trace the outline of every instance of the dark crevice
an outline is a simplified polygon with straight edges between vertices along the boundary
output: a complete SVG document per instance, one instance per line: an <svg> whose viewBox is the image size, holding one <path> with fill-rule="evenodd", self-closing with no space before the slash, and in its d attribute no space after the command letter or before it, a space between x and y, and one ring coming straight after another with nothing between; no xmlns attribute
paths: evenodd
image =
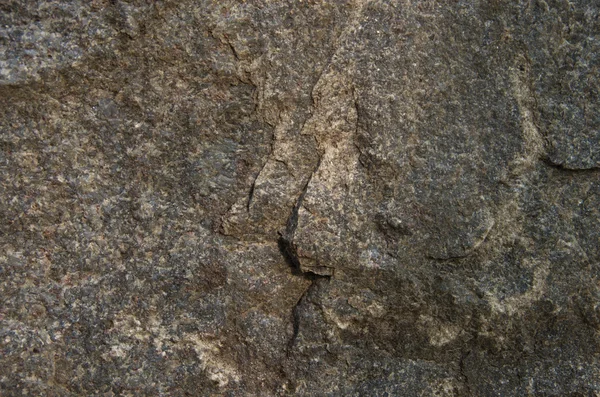
<svg viewBox="0 0 600 397"><path fill-rule="evenodd" d="M473 254L475 250L471 250L462 254L457 254L445 256L437 256L433 254L427 254L426 253L425 258L436 261L446 263L458 263L465 258L469 257Z"/></svg>
<svg viewBox="0 0 600 397"><path fill-rule="evenodd" d="M260 170L256 175L253 181L251 186L247 203L246 208L247 212L250 212L250 210L254 195L255 191L256 183L258 179L264 170L268 163L270 158L272 155L272 150L271 148L271 153L267 156L267 160L263 165Z"/></svg>
<svg viewBox="0 0 600 397"><path fill-rule="evenodd" d="M256 175L253 181L250 189L249 196L246 207L248 213L250 211L251 205L253 200L255 191L256 183L258 179L269 163L269 161L273 159L276 161L279 161L276 159L274 159L274 155L276 139L275 129L274 128L270 138L270 149L268 155L266 156L266 160L260 169L260 170Z"/></svg>
<svg viewBox="0 0 600 397"><path fill-rule="evenodd" d="M306 301L307 297L318 284L320 279L325 279L329 280L331 276L323 276L310 272L303 273L305 278L311 280L311 282L301 295L292 309L292 326L293 328L292 335L289 340L287 346L287 354L289 355L296 342L300 329L301 314L300 311L302 305Z"/></svg>
<svg viewBox="0 0 600 397"><path fill-rule="evenodd" d="M278 242L279 249L286 261L291 267L294 275L308 277L309 275L320 276L310 272L302 272L300 261L298 257L296 246L294 242L294 237L298 222L299 210L302 204L310 183L314 174L319 167L321 162L321 156L319 159L311 175L304 186L302 191L297 200L288 219L285 231L281 233Z"/></svg>
<svg viewBox="0 0 600 397"><path fill-rule="evenodd" d="M311 289L315 283L311 283L304 291L292 309L292 322L293 330L292 335L289 340L287 346L288 354L289 356L290 351L293 347L295 343L299 333L300 325L300 304L304 301L306 296Z"/></svg>
<svg viewBox="0 0 600 397"><path fill-rule="evenodd" d="M232 52L233 55L236 60L239 61L240 59L238 53L235 48L231 41L227 40L227 43Z"/></svg>
<svg viewBox="0 0 600 397"><path fill-rule="evenodd" d="M310 281L310 283L293 306L291 316L293 331L287 346L288 356L296 341L300 330L300 308L307 296L317 285L320 279L325 279L329 280L332 277L328 275L320 275L310 271L302 271L301 264L297 252L297 248L294 242L294 237L298 224L299 211L302 204L312 178L319 167L321 162L321 155L311 175L304 186L296 202L288 219L285 231L281 233L278 242L279 249L282 255L291 268L293 275L298 276Z"/></svg>
<svg viewBox="0 0 600 397"><path fill-rule="evenodd" d="M546 156L542 160L543 164L549 167L559 170L564 173L581 175L582 174L591 174L600 172L600 166L596 166L587 168L572 168L568 167L563 164L553 162L553 161Z"/></svg>
<svg viewBox="0 0 600 397"><path fill-rule="evenodd" d="M250 212L250 209L254 194L256 182L258 175L254 180L250 189L249 196L246 208L247 212ZM259 174L260 176L260 173Z"/></svg>
<svg viewBox="0 0 600 397"><path fill-rule="evenodd" d="M292 270L292 274L296 276L303 276L303 272L301 271L300 264L299 260L297 256L296 249L292 242L285 236L281 234L278 240L278 245L280 252L286 261L290 266Z"/></svg>

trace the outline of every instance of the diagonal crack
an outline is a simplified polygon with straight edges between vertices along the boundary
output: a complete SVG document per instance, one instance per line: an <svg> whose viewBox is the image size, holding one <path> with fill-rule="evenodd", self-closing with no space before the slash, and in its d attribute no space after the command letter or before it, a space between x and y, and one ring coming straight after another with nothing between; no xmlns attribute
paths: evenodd
<svg viewBox="0 0 600 397"><path fill-rule="evenodd" d="M287 346L288 356L290 351L293 347L295 343L299 333L300 325L300 306L305 300L307 295L310 291L314 285L312 282L302 293L296 303L292 309L292 324L293 330L292 335L289 340Z"/></svg>
<svg viewBox="0 0 600 397"><path fill-rule="evenodd" d="M285 231L281 233L278 241L279 249L286 261L292 267L292 274L311 281L311 282L302 293L292 308L291 317L293 331L287 346L288 350L288 354L293 347L297 339L300 329L300 309L309 293L318 285L319 280L324 279L330 280L331 276L327 275L321 275L308 271L302 271L301 264L297 252L297 248L294 242L294 237L298 224L299 211L309 187L311 180L321 164L321 155L318 161L296 202L288 219Z"/></svg>
<svg viewBox="0 0 600 397"><path fill-rule="evenodd" d="M299 211L302 206L310 184L321 164L323 155L319 154L318 160L311 174L298 197L289 217L284 231L279 233L278 245L282 255L290 266L292 270L293 275L302 277L311 282L297 300L291 311L293 333L288 342L288 354L295 344L300 331L301 318L300 317L302 305L306 302L308 296L314 288L316 288L322 279L330 280L332 275L324 275L318 274L309 270L303 270L301 264L298 254L297 247L294 241L295 233L298 226ZM319 107L318 101L317 88L319 84L323 79L328 69L333 62L336 55L340 50L344 36L349 33L353 25L355 25L362 13L363 4L359 2L359 6L351 19L347 25L338 36L334 39L333 50L318 75L310 91L310 94L313 100L313 107ZM358 105L355 91L353 88L354 105L358 115ZM317 137L313 136L316 142L317 149L319 144ZM355 128L358 129L358 121ZM302 126L301 131L305 128Z"/></svg>
<svg viewBox="0 0 600 397"><path fill-rule="evenodd" d="M269 159L272 155L273 149L271 149L271 151L267 157L267 160L263 165L260 170L255 177L251 186L246 207L247 212L250 212L254 196L257 181L266 167L269 161Z"/></svg>
<svg viewBox="0 0 600 397"><path fill-rule="evenodd" d="M296 302L292 309L291 315L292 317L292 324L293 330L292 335L289 340L287 346L287 350L288 356L295 344L300 330L300 321L301 323L300 311L301 307L307 299L308 295L311 293L314 288L318 286L319 280L324 279L329 280L331 276L326 276L320 275L310 272L303 273L304 278L311 280L311 282L302 293Z"/></svg>
<svg viewBox="0 0 600 397"><path fill-rule="evenodd" d="M288 219L285 231L281 233L278 242L279 247L282 254L286 260L291 266L294 275L302 275L306 274L301 270L301 264L297 252L297 248L294 242L294 237L298 224L299 209L301 207L311 181L314 175L319 168L321 163L321 156L320 156L316 165L302 190L302 191L297 200Z"/></svg>
<svg viewBox="0 0 600 397"><path fill-rule="evenodd" d="M542 163L546 166L559 170L564 173L573 175L574 174L582 175L583 174L595 174L600 172L600 166L596 166L587 168L571 168L565 165L560 163L556 163L552 161L547 157L542 158Z"/></svg>

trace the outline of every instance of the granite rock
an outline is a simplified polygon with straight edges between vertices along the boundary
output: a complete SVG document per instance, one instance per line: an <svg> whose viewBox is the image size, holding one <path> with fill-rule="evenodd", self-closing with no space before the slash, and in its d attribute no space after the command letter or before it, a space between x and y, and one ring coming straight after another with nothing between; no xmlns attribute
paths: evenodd
<svg viewBox="0 0 600 397"><path fill-rule="evenodd" d="M314 1L106 0L80 1L6 0L0 8L0 394L54 396L600 396L600 106L598 102L600 54L600 3L580 0L413 1L365 0Z"/></svg>

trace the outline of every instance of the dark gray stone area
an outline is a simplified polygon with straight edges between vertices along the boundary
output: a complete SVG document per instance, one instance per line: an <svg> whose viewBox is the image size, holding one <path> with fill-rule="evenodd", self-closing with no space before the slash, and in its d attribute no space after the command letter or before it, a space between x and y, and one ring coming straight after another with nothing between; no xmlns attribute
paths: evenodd
<svg viewBox="0 0 600 397"><path fill-rule="evenodd" d="M90 0L6 0L0 3L0 396L600 396L600 2L579 0L397 0L237 0Z"/></svg>

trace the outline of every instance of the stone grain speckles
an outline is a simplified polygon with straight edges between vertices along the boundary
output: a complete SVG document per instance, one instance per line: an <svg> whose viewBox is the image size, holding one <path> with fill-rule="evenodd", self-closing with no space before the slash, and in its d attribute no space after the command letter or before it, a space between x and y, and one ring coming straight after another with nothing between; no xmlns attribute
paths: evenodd
<svg viewBox="0 0 600 397"><path fill-rule="evenodd" d="M600 162L598 91L599 5L588 1L270 1L9 1L0 5L0 363L0 395L249 396L447 396L600 395Z"/></svg>

